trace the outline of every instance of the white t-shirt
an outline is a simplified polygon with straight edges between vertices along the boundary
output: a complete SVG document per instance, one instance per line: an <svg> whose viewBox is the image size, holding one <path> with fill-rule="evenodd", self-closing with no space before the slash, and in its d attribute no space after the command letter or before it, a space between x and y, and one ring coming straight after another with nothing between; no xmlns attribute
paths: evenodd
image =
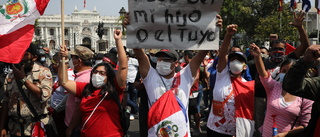
<svg viewBox="0 0 320 137"><path fill-rule="evenodd" d="M236 135L235 105L234 96L233 94L229 100L228 98L228 102L224 105L224 117L217 116L213 114L213 109L211 105L211 112L209 113L209 117L207 123L207 127L212 130L216 132L228 135ZM213 100L223 102L231 92L233 89L231 82L231 77L228 66L226 66L224 70L220 73L217 70L216 80L214 88L212 92L213 92ZM243 77L241 81L246 81Z"/></svg>
<svg viewBox="0 0 320 137"><path fill-rule="evenodd" d="M149 101L149 109L153 103L154 104L167 90L166 89L171 89L174 77L167 79L163 77L162 78L167 88L165 88L165 87L159 75L154 68L150 66L150 68L147 75L143 80L144 85L148 95ZM183 105L187 108L187 104L189 99L190 89L194 80L192 76L191 70L189 65L188 65L180 71L181 82L178 88L178 93L176 96L182 101Z"/></svg>
<svg viewBox="0 0 320 137"><path fill-rule="evenodd" d="M138 65L139 67L138 60L134 58L129 57L131 58L128 59L128 69L127 78L127 82L134 83L138 70Z"/></svg>

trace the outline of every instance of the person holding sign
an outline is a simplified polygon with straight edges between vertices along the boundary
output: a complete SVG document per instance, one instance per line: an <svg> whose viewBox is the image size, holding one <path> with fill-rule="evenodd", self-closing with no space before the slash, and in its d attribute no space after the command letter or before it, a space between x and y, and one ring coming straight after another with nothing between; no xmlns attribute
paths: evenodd
<svg viewBox="0 0 320 137"><path fill-rule="evenodd" d="M178 62L179 56L175 50L163 49L156 53L157 60L157 64L156 69L152 68L150 64L149 60L147 56L142 49L133 49L135 53L139 63L139 67L141 76L146 89L149 100L148 101L149 105L148 122L148 136L186 136L191 137L187 110L190 91L190 89L195 78L201 62L202 62L208 51L200 51L195 55L187 66L177 73L175 73L174 68L178 66ZM222 21L220 15L217 16L218 20L217 25L222 27ZM129 20L128 15L123 24L129 24Z"/></svg>
<svg viewBox="0 0 320 137"><path fill-rule="evenodd" d="M234 24L228 25L226 31L227 31L221 47L219 51L219 55L215 85L213 91L213 97L211 110L207 123L207 136L228 137L236 136L239 137L250 137L253 135L254 127L254 122L253 117L254 111L254 81L247 81L241 77L242 73L247 69L247 59L245 55L241 52L236 52L227 54L230 46L230 42L233 36L236 32L238 26Z"/></svg>

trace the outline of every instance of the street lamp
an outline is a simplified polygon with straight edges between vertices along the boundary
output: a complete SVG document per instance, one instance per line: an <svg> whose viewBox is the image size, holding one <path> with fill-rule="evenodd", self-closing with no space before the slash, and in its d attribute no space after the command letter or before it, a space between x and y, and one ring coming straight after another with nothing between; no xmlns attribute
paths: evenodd
<svg viewBox="0 0 320 137"><path fill-rule="evenodd" d="M124 17L126 13L126 9L125 11L124 7L122 7L119 12L121 21L123 21L120 23L124 23L123 22L125 17ZM124 28L123 24L122 25L122 34L124 32Z"/></svg>

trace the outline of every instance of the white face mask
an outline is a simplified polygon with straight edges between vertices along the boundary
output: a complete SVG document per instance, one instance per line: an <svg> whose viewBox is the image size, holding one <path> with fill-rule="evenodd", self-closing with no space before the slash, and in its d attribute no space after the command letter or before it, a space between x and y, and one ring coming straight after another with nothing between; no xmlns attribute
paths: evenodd
<svg viewBox="0 0 320 137"><path fill-rule="evenodd" d="M230 69L232 73L233 74L240 74L242 72L244 64L243 66L243 63L237 60L234 60L230 62L229 67L230 65Z"/></svg>
<svg viewBox="0 0 320 137"><path fill-rule="evenodd" d="M104 81L106 77L104 76L102 76L98 74L93 74L92 77L92 83L95 88L99 88L103 86L105 84Z"/></svg>
<svg viewBox="0 0 320 137"><path fill-rule="evenodd" d="M69 59L69 63L68 63L70 68L74 70L75 70L75 66L79 65L77 64L73 64L73 60L71 59Z"/></svg>
<svg viewBox="0 0 320 137"><path fill-rule="evenodd" d="M68 65L69 63L69 67L74 70L74 67L72 59L70 59Z"/></svg>
<svg viewBox="0 0 320 137"><path fill-rule="evenodd" d="M178 61L181 63L185 63L185 62L184 58L182 58Z"/></svg>
<svg viewBox="0 0 320 137"><path fill-rule="evenodd" d="M173 70L172 68L171 70L171 64L173 64L169 62L159 61L157 63L156 69L160 75L165 76L170 74Z"/></svg>

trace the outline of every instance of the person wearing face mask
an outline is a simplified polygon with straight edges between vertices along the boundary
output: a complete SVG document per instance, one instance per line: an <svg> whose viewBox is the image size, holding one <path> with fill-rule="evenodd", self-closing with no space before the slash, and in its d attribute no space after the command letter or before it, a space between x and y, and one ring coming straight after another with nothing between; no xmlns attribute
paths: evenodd
<svg viewBox="0 0 320 137"><path fill-rule="evenodd" d="M148 126L149 124L148 135L151 136L160 135L160 130L158 130L158 126L162 130L166 128L161 125L161 119L169 120L175 128L180 130L174 133L179 136L184 136L191 137L189 126L187 109L191 86L197 74L197 71L201 63L206 55L208 51L203 50L198 52L192 59L188 65L177 73L175 73L175 67L177 67L179 63L178 62L179 56L176 51L167 49L163 49L156 53L157 61L156 69L152 68L150 64L149 60L143 49L139 48L140 49L133 49L134 52L138 60L140 73L148 96L149 113L148 114ZM217 15L217 25L222 27L222 21L221 16ZM123 23L125 25L129 25L130 21L128 13ZM173 112L177 110L177 112L173 116ZM167 109L171 109L170 111Z"/></svg>
<svg viewBox="0 0 320 137"><path fill-rule="evenodd" d="M112 67L109 63L101 63L96 65L90 72L89 79L90 79L89 83L84 82L80 82L68 80L66 73L62 73L62 71L67 71L67 69L63 70L63 66L59 66L59 73L58 75L61 80L60 85L74 96L82 98L80 106L81 122L81 136L86 137L112 137L117 136L119 137L124 135L124 132L121 126L120 119L120 112L119 108L117 104L116 98L122 99L123 92L126 86L126 82L128 67L128 63L125 51L121 41L122 34L120 30L114 30L114 38L115 38L118 56L118 70L115 72ZM60 54L64 57L67 57L68 52L65 46L61 46Z"/></svg>
<svg viewBox="0 0 320 137"><path fill-rule="evenodd" d="M232 37L236 33L238 25L232 24L227 26L226 31L227 31L220 49L219 52L216 79L214 87L212 91L213 97L211 109L207 123L207 136L217 136L230 137L234 136L241 137L252 137L254 129L253 111L254 105L253 106L254 98L254 81L247 81L241 77L242 73L247 69L247 59L245 55L241 52L234 52L227 55Z"/></svg>
<svg viewBox="0 0 320 137"><path fill-rule="evenodd" d="M70 68L74 70L76 72L75 75L75 81L78 82L82 82L89 83L90 81L90 73L92 69L91 66L92 65L91 60L92 59L94 54L89 48L82 46L76 46L74 51L70 51L71 58L69 60L69 64ZM80 105L81 99L72 94L69 94L66 102L65 115L65 119L64 121L67 127L66 131L66 135L67 137L71 136L72 133L73 135L74 136L80 136L80 120L81 116L80 109Z"/></svg>
<svg viewBox="0 0 320 137"><path fill-rule="evenodd" d="M286 44L285 41L278 39L271 41L269 52L269 58L263 60L264 65L266 70L270 73L272 78L275 78L280 69L280 65L284 60L289 59L297 59L301 57L310 44L309 43L308 37L303 26L303 22L305 13L301 11L297 16L295 12L293 12L294 16L294 20L289 24L297 28L298 32L299 32L301 45L299 46L292 52L287 55L285 55ZM265 117L266 103L266 92L264 87L260 81L259 75L256 72L255 79L256 80L255 87L255 126L256 132L255 136L260 137L261 137L261 133L259 133L259 129L262 125Z"/></svg>
<svg viewBox="0 0 320 137"><path fill-rule="evenodd" d="M5 95L2 102L1 118L0 123L1 136L6 136L7 132L4 128L5 121L8 120L8 125L10 136L31 136L33 127L36 122L32 111L28 106L25 100L28 99L31 103L35 110L39 116L40 121L45 125L49 123L49 117L47 109L49 106L49 99L51 95L52 87L52 75L49 68L43 67L40 63L36 61L39 54L36 45L30 44L29 48L25 52L23 57L19 64L12 65L11 67L13 71L8 74L5 80L4 85L4 89ZM21 91L26 93L26 98L22 96ZM21 89L17 86L20 86L22 91L19 90Z"/></svg>
<svg viewBox="0 0 320 137"><path fill-rule="evenodd" d="M257 47L254 43L250 45L250 53L254 56L255 60L256 67L261 81L263 85L266 90L267 98L267 109L265 119L262 127L260 130L263 136L273 136L272 130L274 122L277 126L278 132L277 137L283 137L289 135L297 135L302 132L305 127L307 127L309 121L311 117L311 112L313 101L292 95L288 93L282 89L282 81L284 76L294 62L293 60L286 60L281 64L279 76L279 80L272 79L271 74L267 72L264 66L262 59L261 51L258 46ZM275 116L275 121L273 121L273 116Z"/></svg>

